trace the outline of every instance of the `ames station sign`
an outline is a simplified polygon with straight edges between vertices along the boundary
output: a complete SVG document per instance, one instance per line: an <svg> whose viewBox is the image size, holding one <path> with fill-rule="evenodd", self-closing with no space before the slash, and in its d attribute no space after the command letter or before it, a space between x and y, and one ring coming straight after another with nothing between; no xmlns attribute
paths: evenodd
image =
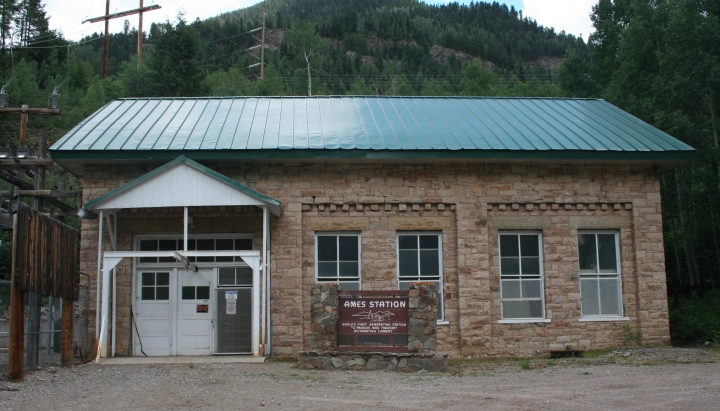
<svg viewBox="0 0 720 411"><path fill-rule="evenodd" d="M340 293L339 297L338 348L349 350L368 351L386 350L399 351L407 351L408 317L408 291L356 291Z"/></svg>

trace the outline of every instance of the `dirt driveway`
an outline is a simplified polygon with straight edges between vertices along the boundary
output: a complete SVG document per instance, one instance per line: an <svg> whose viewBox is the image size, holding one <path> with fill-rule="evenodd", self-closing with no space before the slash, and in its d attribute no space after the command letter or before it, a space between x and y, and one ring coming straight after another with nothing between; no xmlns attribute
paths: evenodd
<svg viewBox="0 0 720 411"><path fill-rule="evenodd" d="M25 383L0 382L0 410L43 410L70 409L75 410L244 409L352 410L356 409L453 410L479 409L495 410L720 410L720 364L716 350L707 355L663 349L659 351L648 350L643 354L622 352L606 353L589 359L553 360L467 361L455 363L452 372L441 374L412 374L385 372L331 371L297 370L292 363L239 364L103 365L85 365L70 369L42 369L29 374ZM675 353L668 358L662 351Z"/></svg>

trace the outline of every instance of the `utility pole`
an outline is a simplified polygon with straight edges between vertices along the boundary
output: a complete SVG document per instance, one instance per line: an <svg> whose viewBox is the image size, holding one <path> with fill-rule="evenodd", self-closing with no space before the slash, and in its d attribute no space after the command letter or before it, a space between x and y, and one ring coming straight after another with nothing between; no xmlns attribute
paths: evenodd
<svg viewBox="0 0 720 411"><path fill-rule="evenodd" d="M143 50L142 51L143 37L143 0L139 0L139 10L140 8L139 17L138 40L137 50L138 56L137 66L138 70L142 64Z"/></svg>
<svg viewBox="0 0 720 411"><path fill-rule="evenodd" d="M8 381L24 381L24 366L23 355L25 351L24 343L25 327L24 329L25 318L24 314L25 306L24 292L15 288L15 265L16 261L15 248L17 241L17 232L13 229L13 243L10 304L11 308L10 317L10 333L8 367ZM60 109L46 109L42 108L32 109L25 105L20 108L0 108L0 114L20 114L20 148L16 157L18 163L27 161L29 157L29 151L27 147L27 123L29 114L43 115L52 114L60 114ZM29 334L27 356L29 365L37 365L37 357L39 341L39 322L31 322L30 326L33 333ZM39 313L41 297L34 293L29 293L31 315L39 320ZM38 184L44 184L44 167L38 167L36 176ZM41 137L41 153L46 152L42 145L47 142L44 130ZM44 205L43 200L38 199L36 207Z"/></svg>
<svg viewBox="0 0 720 411"><path fill-rule="evenodd" d="M266 16L267 12L264 8L263 11L262 31L261 40L261 52L260 75L260 80L263 80L264 76L264 66L265 68L264 60L265 42L266 20Z"/></svg>
<svg viewBox="0 0 720 411"><path fill-rule="evenodd" d="M110 0L106 0L106 11L105 26L104 49L103 72L103 79L108 78L108 74L109 44L109 20L111 20L107 17L110 13Z"/></svg>
<svg viewBox="0 0 720 411"><path fill-rule="evenodd" d="M153 5L146 7L142 6L143 2L140 0L140 8L117 13L110 14L110 0L106 0L106 13L105 15L88 19L82 22L83 24L87 22L93 23L105 20L105 42L104 53L103 74L103 78L107 78L108 74L109 35L109 20L116 18L123 17L136 14L140 14L140 26L142 23L142 13L148 11L156 10L162 8L158 5ZM142 26L140 27L139 38L138 44L139 48L139 57L141 52L142 39Z"/></svg>

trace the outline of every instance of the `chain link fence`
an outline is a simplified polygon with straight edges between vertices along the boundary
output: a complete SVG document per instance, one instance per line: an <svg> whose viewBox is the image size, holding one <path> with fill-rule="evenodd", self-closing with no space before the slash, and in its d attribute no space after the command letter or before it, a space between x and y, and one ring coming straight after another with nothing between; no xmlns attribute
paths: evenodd
<svg viewBox="0 0 720 411"><path fill-rule="evenodd" d="M25 292L25 351L24 356L26 369L40 367L59 366L61 361L61 345L62 301L59 297L44 296L30 292ZM79 299L74 303L73 337L74 345L73 350L76 361L86 360L89 354L88 321L89 289L89 282L90 278L87 274L79 273ZM9 313L11 282L4 280L0 280L0 381L7 378L9 350L10 311Z"/></svg>

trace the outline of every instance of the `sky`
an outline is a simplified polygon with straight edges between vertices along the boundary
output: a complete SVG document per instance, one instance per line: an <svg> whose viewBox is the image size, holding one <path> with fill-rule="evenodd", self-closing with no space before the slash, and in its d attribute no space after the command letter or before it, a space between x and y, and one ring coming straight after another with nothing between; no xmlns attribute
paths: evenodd
<svg viewBox="0 0 720 411"><path fill-rule="evenodd" d="M564 31L577 36L581 34L586 39L592 31L590 18L591 8L598 0L498 0L523 11L523 15L534 19L543 26L555 28L556 32ZM73 7L68 7L69 0L45 0L47 14L50 18L50 28L62 31L66 39L78 40L87 35L104 30L104 22L80 24L84 20L105 14L105 0L72 0ZM178 11L183 10L186 21L192 21L197 18L204 19L256 4L259 0L144 0L144 6L159 4L162 9L144 13L144 31L147 31L152 22L176 21ZM110 14L139 8L139 0L110 0ZM135 15L111 20L110 33L122 30L123 21L127 19L132 27L137 27L139 18ZM447 3L452 0L422 0L428 3L437 4ZM468 4L471 0L459 0L460 3Z"/></svg>

